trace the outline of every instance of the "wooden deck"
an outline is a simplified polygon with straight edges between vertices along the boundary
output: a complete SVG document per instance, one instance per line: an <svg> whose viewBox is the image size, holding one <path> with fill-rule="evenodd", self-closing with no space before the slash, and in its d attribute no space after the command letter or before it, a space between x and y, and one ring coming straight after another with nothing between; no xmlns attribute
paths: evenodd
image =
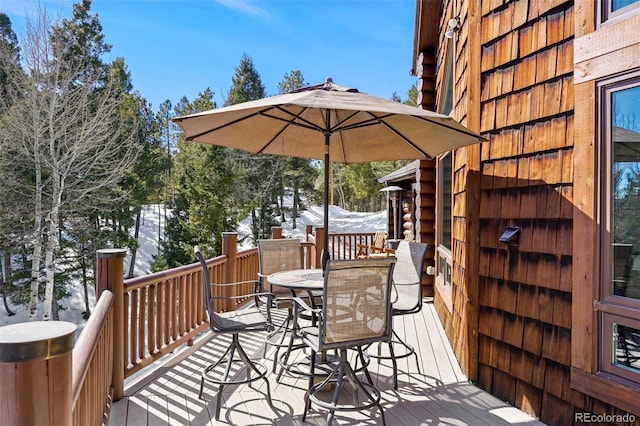
<svg viewBox="0 0 640 426"><path fill-rule="evenodd" d="M273 404L273 409L266 402L264 382L254 382L253 388L243 385L225 388L220 421L214 420L215 392L210 388L205 389L206 401L198 400L201 369L221 355L230 336L212 337L212 333L205 333L193 346L182 351L163 364L129 379L125 385L125 397L113 404L109 426L166 425L300 425L304 405L303 400L308 380L285 375L278 384L273 373L269 375ZM395 392L392 387L390 362L372 360L369 369L377 386L383 391L382 401L387 425L467 425L471 426L528 425L544 425L538 421L471 384L461 372L432 304L427 301L421 313L394 318L396 331L415 347L418 352L421 374L418 373L414 356L399 360L399 388ZM375 409L356 413L337 413L333 424L382 424L379 412ZM262 335L245 335L242 346L250 353L262 354ZM326 412L313 407L305 419L308 424L325 425ZM267 351L267 358L273 354ZM270 358L266 364L271 367Z"/></svg>

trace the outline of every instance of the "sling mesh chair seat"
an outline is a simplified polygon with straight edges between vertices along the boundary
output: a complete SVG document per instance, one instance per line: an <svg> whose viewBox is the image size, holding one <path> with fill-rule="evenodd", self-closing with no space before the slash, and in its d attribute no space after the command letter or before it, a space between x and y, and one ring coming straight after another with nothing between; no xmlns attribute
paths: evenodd
<svg viewBox="0 0 640 426"><path fill-rule="evenodd" d="M309 378L309 388L305 396L305 408L302 419L303 423L312 403L329 410L327 417L327 425L331 424L336 411L355 411L364 410L377 406L381 413L384 425L384 412L380 403L381 392L374 386L365 364L364 371L369 383L363 383L348 360L347 353L349 349L356 349L360 357L364 356L360 347L379 341L389 341L392 332L391 313L391 275L396 259L391 257L378 259L329 260L325 271L322 307L315 310L318 316L317 328L309 327L300 330L302 340L311 350L311 374ZM337 349L341 357L330 375L320 382L314 384L315 365L317 354ZM312 309L303 300L296 298L295 312L299 309ZM349 386L353 397L352 402L345 394L341 400L342 392ZM334 392L322 392L330 388L335 385ZM350 311L350 315L343 314Z"/></svg>
<svg viewBox="0 0 640 426"><path fill-rule="evenodd" d="M279 359L279 349L290 347L294 336L292 332L293 320L292 316L293 304L292 299L295 295L288 289L272 285L266 280L269 275L278 272L303 268L301 242L296 238L288 239L264 239L258 240L259 266L258 278L260 283L260 292L266 289L274 296L270 301L271 306L280 309L287 309L287 314L284 320L276 326L265 338L265 355L268 346L276 347L273 359L273 371L275 372Z"/></svg>
<svg viewBox="0 0 640 426"><path fill-rule="evenodd" d="M401 241L395 251L397 262L393 272L392 311L393 316L412 314L419 312L422 308L422 280L426 254L429 244ZM398 373L397 360L414 354L419 374L420 370L417 353L414 348L403 340L394 329L392 339L388 342L377 344L377 352L369 350L368 355L373 358L391 360L393 367L393 388L398 389ZM386 344L388 348L388 353L383 353L381 347Z"/></svg>
<svg viewBox="0 0 640 426"><path fill-rule="evenodd" d="M239 339L241 333L270 331L272 329L269 305L267 304L266 317L258 307L244 307L233 311L223 312L221 308L226 302L230 302L234 305L240 299L258 297L271 298L270 293L254 293L237 296L225 296L232 286L236 286L243 283L214 284L210 282L208 267L200 249L197 245L194 249L196 257L202 266L204 294L204 304L209 320L210 328L213 333L232 334L232 341L222 356L215 362L204 368L201 377L199 398L203 400L204 383L218 384L215 417L219 421L224 386L248 383L250 387L252 382L261 379L265 380L268 402L272 405L269 383L266 377L268 370L263 363L250 359L241 345ZM237 363L244 367L244 372L234 367ZM258 285L256 281L246 282Z"/></svg>

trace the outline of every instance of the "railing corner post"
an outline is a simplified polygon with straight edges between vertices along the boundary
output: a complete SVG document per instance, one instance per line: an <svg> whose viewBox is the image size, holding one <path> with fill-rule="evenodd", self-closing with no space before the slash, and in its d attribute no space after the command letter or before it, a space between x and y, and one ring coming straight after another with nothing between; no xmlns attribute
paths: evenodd
<svg viewBox="0 0 640 426"><path fill-rule="evenodd" d="M225 270L225 282L236 282L236 273L237 251L237 232L222 232L222 255L226 256L227 260Z"/></svg>
<svg viewBox="0 0 640 426"><path fill-rule="evenodd" d="M237 282L236 264L237 266L237 232L222 232L222 255L227 257L224 270L224 279L226 283ZM223 296L235 296L238 288L232 287L228 287L229 294L223 294ZM235 305L228 301L224 309L227 310L235 310Z"/></svg>
<svg viewBox="0 0 640 426"><path fill-rule="evenodd" d="M282 227L272 227L271 230L271 238L274 239L282 239Z"/></svg>
<svg viewBox="0 0 640 426"><path fill-rule="evenodd" d="M113 373L112 378L114 390L114 401L121 399L124 395L124 379L125 369L124 336L125 312L124 301L124 259L127 253L126 249L103 249L97 251L97 268L96 275L97 299L106 288L114 294L113 354Z"/></svg>
<svg viewBox="0 0 640 426"><path fill-rule="evenodd" d="M322 267L322 253L324 248L323 243L325 239L325 230L323 225L316 225L315 228L315 236L316 256L315 263L316 267Z"/></svg>
<svg viewBox="0 0 640 426"><path fill-rule="evenodd" d="M73 393L72 384L73 368L72 351L75 339L76 325L68 322L58 321L34 321L3 326L0 336L0 380L2 387L0 394L0 406L2 410L0 417L0 426L46 425L57 426L66 426L72 424L73 412Z"/></svg>

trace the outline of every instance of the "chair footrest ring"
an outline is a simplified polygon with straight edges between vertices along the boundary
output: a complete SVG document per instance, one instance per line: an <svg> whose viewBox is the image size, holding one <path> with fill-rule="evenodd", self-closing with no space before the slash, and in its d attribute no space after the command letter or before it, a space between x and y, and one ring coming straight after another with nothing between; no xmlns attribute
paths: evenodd
<svg viewBox="0 0 640 426"><path fill-rule="evenodd" d="M291 333L295 332L290 328L286 328L288 329L277 330L269 334L264 338L265 344L270 346L281 347L287 347L291 338ZM294 339L298 338L294 336Z"/></svg>
<svg viewBox="0 0 640 426"><path fill-rule="evenodd" d="M243 378L241 374L237 373L232 373L226 380L222 377L227 365L226 361L220 363L216 365L212 364L205 368L202 373L202 379L206 382L221 385L233 385L249 383L266 377L268 370L264 363L257 361L251 361L255 368L255 370L250 368L241 360L235 360L234 358L233 363L239 363L246 371L251 373L251 376L247 375ZM220 369L223 371L214 371Z"/></svg>
<svg viewBox="0 0 640 426"><path fill-rule="evenodd" d="M329 388L329 386L336 386L336 380L329 380L331 381L316 384L311 387L308 392L308 396L312 403L314 403L320 407L331 410L340 411L359 411L368 409L378 405L381 399L381 392L374 386L370 384L361 382L359 385L364 387L368 394L360 392L365 398L361 401L361 404L343 404L345 403L336 404L321 399L316 395L321 392L328 398L333 398L333 388ZM328 387L326 392L322 391L324 387Z"/></svg>
<svg viewBox="0 0 640 426"><path fill-rule="evenodd" d="M393 358L398 359L408 357L416 353L413 347L403 342L392 340L389 344L393 345L393 350L394 354L393 356L388 352L379 354L373 349L374 347L373 345L369 347L366 353L369 357L376 359L391 359ZM400 348L399 352L396 348ZM378 348L381 346L379 344Z"/></svg>
<svg viewBox="0 0 640 426"><path fill-rule="evenodd" d="M300 377L310 377L311 362L310 355L306 356L301 360L288 363L284 361L288 353L284 353L279 356L279 365L289 374ZM327 377L333 373L340 360L340 356L335 354L316 354L315 371L314 377ZM369 366L370 360L366 353L364 354L364 366L358 356L353 370L359 373ZM291 350L297 350L306 348L307 346L302 344L294 346Z"/></svg>

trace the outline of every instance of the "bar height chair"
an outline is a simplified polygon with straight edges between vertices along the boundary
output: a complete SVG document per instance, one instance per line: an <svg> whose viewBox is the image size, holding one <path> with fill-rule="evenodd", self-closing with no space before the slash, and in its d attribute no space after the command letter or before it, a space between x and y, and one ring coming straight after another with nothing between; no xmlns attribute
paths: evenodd
<svg viewBox="0 0 640 426"><path fill-rule="evenodd" d="M260 297L271 298L270 294L265 292L236 296L224 296L231 286L236 286L243 283L211 284L206 261L199 247L195 245L194 252L196 257L202 266L204 294L204 303L211 331L217 334L232 334L232 340L225 352L217 361L204 368L201 377L199 399L203 399L204 383L218 384L218 391L216 399L215 419L219 421L223 390L226 385L250 384L259 379L265 380L268 402L272 406L270 387L266 375L269 369L261 362L250 359L240 343L239 335L244 333L270 331L272 328L270 310L268 304L266 316L255 306L224 312L217 310L226 301L234 301L254 297ZM245 366L246 376L232 371L232 366L239 363ZM245 282L257 285L256 281Z"/></svg>
<svg viewBox="0 0 640 426"><path fill-rule="evenodd" d="M274 329L265 337L265 355L268 346L276 347L274 356L272 372L276 371L279 350L288 346L292 336L292 314L293 306L292 297L296 296L290 290L269 284L266 278L271 274L282 271L299 269L303 268L301 245L300 240L296 238L288 239L258 239L259 267L258 277L260 284L259 291L267 291L274 296L269 302L271 307L288 310L285 319L280 323L275 325Z"/></svg>
<svg viewBox="0 0 640 426"><path fill-rule="evenodd" d="M422 280L426 255L429 245L424 243L409 242L402 240L395 251L397 262L393 272L392 311L392 317L417 313L422 309ZM405 341L393 330L392 340L385 342L378 342L376 353L369 349L367 353L371 358L391 360L393 368L393 389L398 390L398 373L397 360L414 354L419 374L420 370L417 353L414 348ZM383 344L387 344L389 353L384 355L380 349ZM399 352L393 348L399 348Z"/></svg>
<svg viewBox="0 0 640 426"><path fill-rule="evenodd" d="M379 341L389 341L392 333L391 310L391 277L396 260L392 257L378 259L329 260L325 272L322 308L315 308L318 319L318 327L307 327L300 330L302 340L311 350L311 368L309 380L309 388L305 396L305 408L302 419L303 423L312 404L329 410L327 417L327 425L331 424L336 411L359 411L377 406L380 411L384 425L384 412L380 403L381 393L373 384L365 365L364 370L368 383L362 383L348 360L347 354L349 349L356 349L360 357L364 357L361 347ZM315 367L317 355L333 349L339 350L340 357L331 374L319 383L315 383ZM341 394L348 382L351 386L353 395L353 404L343 403L348 398L344 394L341 402ZM299 298L295 298L294 317L298 309L314 310ZM331 401L327 401L328 397L324 390L329 389L331 385L335 385Z"/></svg>

